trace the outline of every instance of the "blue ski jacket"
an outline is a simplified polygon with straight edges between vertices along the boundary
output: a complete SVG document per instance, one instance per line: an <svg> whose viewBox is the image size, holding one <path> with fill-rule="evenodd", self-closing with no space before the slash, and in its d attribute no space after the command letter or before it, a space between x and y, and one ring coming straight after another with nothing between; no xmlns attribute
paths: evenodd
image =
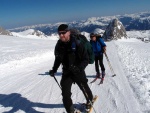
<svg viewBox="0 0 150 113"><path fill-rule="evenodd" d="M99 38L95 41L90 40L91 45L92 45L95 56L99 56L103 54L103 47L107 46L106 45L103 40L102 38Z"/></svg>

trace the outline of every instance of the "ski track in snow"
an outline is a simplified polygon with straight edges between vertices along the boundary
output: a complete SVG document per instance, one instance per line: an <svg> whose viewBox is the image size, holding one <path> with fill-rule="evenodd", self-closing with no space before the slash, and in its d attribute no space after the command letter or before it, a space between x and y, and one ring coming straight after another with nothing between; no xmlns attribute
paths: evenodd
<svg viewBox="0 0 150 113"><path fill-rule="evenodd" d="M138 99L143 107L143 111L148 112L150 112L150 58L150 50L148 49L144 49L139 46L143 46L145 48L149 48L150 46L150 44L148 43L146 43L140 42L140 44L135 42L134 43L132 42L129 43L125 42L116 42L116 44L119 56L120 56L120 59L124 67L124 69L125 71L131 86L133 89ZM136 49L137 48L139 49ZM146 56L148 57L145 57Z"/></svg>
<svg viewBox="0 0 150 113"><path fill-rule="evenodd" d="M66 113L62 101L61 91L54 79L48 75L48 71L52 68L54 60L54 54L53 52L56 41L50 42L50 41L46 43L44 40L45 45L43 45L41 49L39 48L39 52L37 52L31 56L27 57L22 57L22 59L14 59L16 60L9 59L10 61L0 64L0 92L1 90L0 97L0 112L17 113ZM89 84L94 79L95 73L95 69L94 65L88 65L85 71L87 75L89 85L94 95L98 95L98 100L95 102L94 107L97 112L98 113L150 113L148 108L143 109L139 103L138 99L133 89L128 81L128 77L123 69L122 62L123 59L118 51L121 45L115 42L107 42L107 51L109 59L114 71L117 76L113 77L109 67L108 64L104 56L104 63L106 70L106 76L103 84L99 85L100 79L98 79L95 83ZM74 104L76 105L80 102L85 102L85 99L81 91L77 85L73 83L72 88L72 99ZM61 65L56 75L57 80L60 82L61 78ZM41 40L36 42L38 45L42 43ZM43 46L47 46L42 54ZM19 43L16 39L16 43L19 44ZM28 53L28 50L23 53ZM24 45L20 42L21 44L18 46ZM50 47L46 45L51 44ZM28 40L32 42L29 38ZM30 47L33 45L31 43ZM26 39L21 39L24 40Z"/></svg>

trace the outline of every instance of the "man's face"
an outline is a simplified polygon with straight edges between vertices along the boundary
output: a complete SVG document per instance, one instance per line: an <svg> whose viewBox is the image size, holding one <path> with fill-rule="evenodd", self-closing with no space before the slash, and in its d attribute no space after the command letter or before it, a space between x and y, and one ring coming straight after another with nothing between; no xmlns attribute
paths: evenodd
<svg viewBox="0 0 150 113"><path fill-rule="evenodd" d="M96 41L96 35L95 37L94 35L90 37L92 41Z"/></svg>
<svg viewBox="0 0 150 113"><path fill-rule="evenodd" d="M65 31L67 30L63 31L59 31L58 33L61 41L64 42L68 42L70 39L70 31Z"/></svg>

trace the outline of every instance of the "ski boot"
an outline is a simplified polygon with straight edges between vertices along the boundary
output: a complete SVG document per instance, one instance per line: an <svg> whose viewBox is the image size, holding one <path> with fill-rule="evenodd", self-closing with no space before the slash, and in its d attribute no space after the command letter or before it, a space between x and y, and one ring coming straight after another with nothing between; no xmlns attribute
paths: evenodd
<svg viewBox="0 0 150 113"><path fill-rule="evenodd" d="M101 74L99 73L97 73L96 76L96 78L100 78Z"/></svg>
<svg viewBox="0 0 150 113"><path fill-rule="evenodd" d="M100 83L101 84L103 84L104 79L105 75L105 71L102 71L102 77Z"/></svg>
<svg viewBox="0 0 150 113"><path fill-rule="evenodd" d="M103 84L104 78L101 78L100 84Z"/></svg>

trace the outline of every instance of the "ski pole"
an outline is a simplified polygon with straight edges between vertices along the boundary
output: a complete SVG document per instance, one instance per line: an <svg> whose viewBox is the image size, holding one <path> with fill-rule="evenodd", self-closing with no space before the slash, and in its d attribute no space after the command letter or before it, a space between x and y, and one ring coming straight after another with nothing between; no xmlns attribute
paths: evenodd
<svg viewBox="0 0 150 113"><path fill-rule="evenodd" d="M107 52L104 53L109 65L111 71L113 75L112 74L113 77L117 75L115 74L113 69L111 65L108 57L106 53Z"/></svg>
<svg viewBox="0 0 150 113"><path fill-rule="evenodd" d="M62 89L57 80L55 76L54 77L54 78L56 82L60 88L62 91Z"/></svg>

